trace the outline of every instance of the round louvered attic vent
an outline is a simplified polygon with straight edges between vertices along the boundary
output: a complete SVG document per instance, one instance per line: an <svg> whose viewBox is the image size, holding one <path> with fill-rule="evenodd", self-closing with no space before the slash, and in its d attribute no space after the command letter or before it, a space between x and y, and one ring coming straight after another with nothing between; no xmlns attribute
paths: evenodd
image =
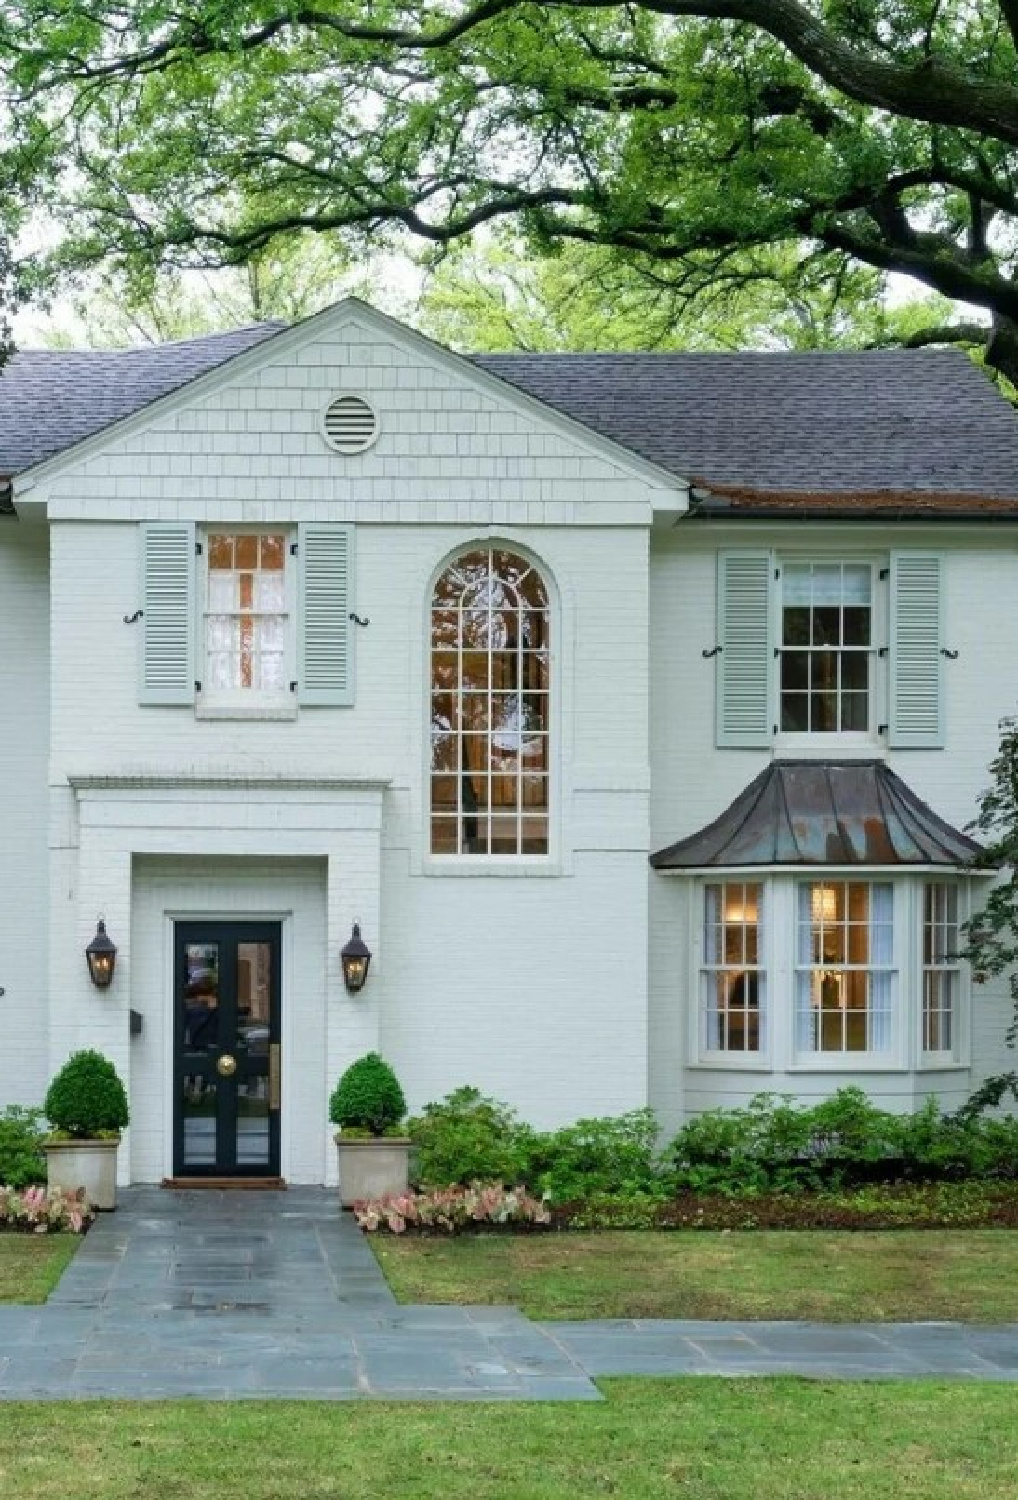
<svg viewBox="0 0 1018 1500"><path fill-rule="evenodd" d="M374 443L379 433L379 423L377 413L362 397L351 395L344 395L333 400L323 415L323 433L328 445L338 452L347 455L362 452Z"/></svg>

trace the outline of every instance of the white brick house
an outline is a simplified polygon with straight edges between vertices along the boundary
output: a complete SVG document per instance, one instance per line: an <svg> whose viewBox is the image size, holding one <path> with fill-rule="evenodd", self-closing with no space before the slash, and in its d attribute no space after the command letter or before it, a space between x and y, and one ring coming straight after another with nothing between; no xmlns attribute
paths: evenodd
<svg viewBox="0 0 1018 1500"><path fill-rule="evenodd" d="M1002 1061L1007 995L976 990L950 952L972 894L963 833L1018 683L1018 418L960 354L457 357L352 300L291 330L269 325L148 351L20 354L0 377L0 672L0 988L0 1102L37 1103L61 1059L84 1044L106 1051L128 1083L133 1119L120 1171L134 1182L250 1172L304 1183L331 1179L327 1095L345 1065L371 1048L392 1060L414 1108L465 1081L510 1101L538 1126L652 1104L670 1128L688 1112L769 1088L814 1097L851 1080L900 1109L934 1093L954 1105ZM112 986L95 988L83 957L101 915L119 951ZM356 921L373 955L365 988L347 992L340 956Z"/></svg>

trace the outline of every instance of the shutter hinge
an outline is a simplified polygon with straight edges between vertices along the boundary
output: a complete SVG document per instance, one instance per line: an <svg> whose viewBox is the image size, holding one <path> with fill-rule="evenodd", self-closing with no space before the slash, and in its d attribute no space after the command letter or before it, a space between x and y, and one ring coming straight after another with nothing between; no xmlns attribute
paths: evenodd
<svg viewBox="0 0 1018 1500"><path fill-rule="evenodd" d="M951 661L957 660L959 655L959 651L941 647L940 650L940 655Z"/></svg>
<svg viewBox="0 0 1018 1500"><path fill-rule="evenodd" d="M715 657L723 652L723 648L720 644L710 648L706 648L702 649L701 654L704 659L710 659Z"/></svg>
<svg viewBox="0 0 1018 1500"><path fill-rule="evenodd" d="M195 556L203 556L203 544L199 541L195 541Z"/></svg>
<svg viewBox="0 0 1018 1500"><path fill-rule="evenodd" d="M296 693L298 689L298 680L291 680L289 684L289 689L292 693Z"/></svg>
<svg viewBox="0 0 1018 1500"><path fill-rule="evenodd" d="M290 544L289 552L291 556L297 557L298 552L299 543L295 541Z"/></svg>
<svg viewBox="0 0 1018 1500"><path fill-rule="evenodd" d="M194 685L195 692L200 694L202 690L202 684L200 680L195 680Z"/></svg>
<svg viewBox="0 0 1018 1500"><path fill-rule="evenodd" d="M890 574L890 568L881 568L878 575L880 580L885 580L889 578Z"/></svg>
<svg viewBox="0 0 1018 1500"><path fill-rule="evenodd" d="M877 653L879 658L887 658L890 649L886 646L878 647L878 651Z"/></svg>
<svg viewBox="0 0 1018 1500"><path fill-rule="evenodd" d="M780 568L775 568L774 572L774 576L775 580L779 580L781 576L781 572Z"/></svg>
<svg viewBox="0 0 1018 1500"><path fill-rule="evenodd" d="M878 735L886 735L889 727L887 723L878 725Z"/></svg>
<svg viewBox="0 0 1018 1500"><path fill-rule="evenodd" d="M772 734L777 735L778 731L778 725L774 724L772 727Z"/></svg>

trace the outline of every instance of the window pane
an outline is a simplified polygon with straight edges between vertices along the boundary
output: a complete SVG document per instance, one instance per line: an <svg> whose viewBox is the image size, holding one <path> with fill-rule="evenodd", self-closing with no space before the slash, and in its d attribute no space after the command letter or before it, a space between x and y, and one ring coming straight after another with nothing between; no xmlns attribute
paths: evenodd
<svg viewBox="0 0 1018 1500"><path fill-rule="evenodd" d="M846 645L866 646L870 645L870 632L871 616L869 608L851 607L846 607L843 612L843 640Z"/></svg>
<svg viewBox="0 0 1018 1500"><path fill-rule="evenodd" d="M782 692L807 690L809 680L809 657L807 652L787 651L782 654L781 671Z"/></svg>
<svg viewBox="0 0 1018 1500"><path fill-rule="evenodd" d="M821 607L813 610L811 638L814 645L839 645L841 636L840 611L837 607Z"/></svg>
<svg viewBox="0 0 1018 1500"><path fill-rule="evenodd" d="M808 645L810 641L810 613L808 608L786 606L783 612L783 639L785 645Z"/></svg>

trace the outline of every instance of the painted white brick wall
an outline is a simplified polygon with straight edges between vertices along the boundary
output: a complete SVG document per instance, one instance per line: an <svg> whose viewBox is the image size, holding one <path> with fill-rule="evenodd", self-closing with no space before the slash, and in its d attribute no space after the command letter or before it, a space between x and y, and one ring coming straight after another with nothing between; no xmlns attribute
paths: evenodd
<svg viewBox="0 0 1018 1500"><path fill-rule="evenodd" d="M48 987L45 960L48 900L46 767L48 750L48 641L49 635L48 536L44 527L23 525L0 516L0 986L6 991L0 998L0 1107L7 1103L39 1104L45 1091L47 1072Z"/></svg>

